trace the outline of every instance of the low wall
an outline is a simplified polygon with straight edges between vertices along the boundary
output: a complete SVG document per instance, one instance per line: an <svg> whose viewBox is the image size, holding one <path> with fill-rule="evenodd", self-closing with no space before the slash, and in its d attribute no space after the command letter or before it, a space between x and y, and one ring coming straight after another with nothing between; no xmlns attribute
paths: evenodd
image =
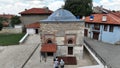
<svg viewBox="0 0 120 68"><path fill-rule="evenodd" d="M0 32L1 33L22 33L22 28L3 28Z"/></svg>
<svg viewBox="0 0 120 68"><path fill-rule="evenodd" d="M77 68L108 68L104 65L103 64L98 58L89 48L85 43L84 45L85 47L91 55L97 62L99 64L91 66L79 67Z"/></svg>
<svg viewBox="0 0 120 68"><path fill-rule="evenodd" d="M77 68L105 68L101 65L95 65L91 66L79 67Z"/></svg>
<svg viewBox="0 0 120 68"><path fill-rule="evenodd" d="M29 34L27 32L19 42L19 44L22 44L28 36Z"/></svg>

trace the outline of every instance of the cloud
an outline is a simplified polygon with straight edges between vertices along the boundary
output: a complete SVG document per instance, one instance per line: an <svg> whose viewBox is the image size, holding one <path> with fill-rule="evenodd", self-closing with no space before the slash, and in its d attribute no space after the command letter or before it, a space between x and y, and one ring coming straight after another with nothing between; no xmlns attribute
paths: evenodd
<svg viewBox="0 0 120 68"><path fill-rule="evenodd" d="M62 1L56 1L52 3L51 3L48 5L49 9L53 10L53 11L57 10L57 9L62 7L64 4L64 2Z"/></svg>
<svg viewBox="0 0 120 68"><path fill-rule="evenodd" d="M95 3L97 2L93 2L94 7L95 6L98 6L103 5L104 8L112 10L120 10L120 6L119 8L120 4L120 0L100 0L102 1Z"/></svg>
<svg viewBox="0 0 120 68"><path fill-rule="evenodd" d="M17 14L25 9L29 9L34 7L39 8L46 7L44 6L50 7L48 8L54 11L61 7L63 4L64 6L64 0L0 0L0 14L6 13L7 14ZM101 0L99 1L97 0L97 2L94 1L93 4L95 6L99 6L103 5L104 8L114 10L120 10L120 6L119 8L120 4L120 0Z"/></svg>
<svg viewBox="0 0 120 68"><path fill-rule="evenodd" d="M41 8L46 6L50 8L51 10L55 10L59 8L60 7L62 7L60 6L64 4L63 0L0 0L0 14L4 14L2 13L9 14L17 14L17 16L19 12L24 11L24 9L29 9L34 7L37 8Z"/></svg>

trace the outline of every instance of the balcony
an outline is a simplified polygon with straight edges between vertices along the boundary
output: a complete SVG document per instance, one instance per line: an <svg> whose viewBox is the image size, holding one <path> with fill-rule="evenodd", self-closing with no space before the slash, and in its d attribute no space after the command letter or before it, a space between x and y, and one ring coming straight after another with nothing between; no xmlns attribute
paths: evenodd
<svg viewBox="0 0 120 68"><path fill-rule="evenodd" d="M92 31L96 32L100 32L100 28L98 27L94 27L93 26Z"/></svg>

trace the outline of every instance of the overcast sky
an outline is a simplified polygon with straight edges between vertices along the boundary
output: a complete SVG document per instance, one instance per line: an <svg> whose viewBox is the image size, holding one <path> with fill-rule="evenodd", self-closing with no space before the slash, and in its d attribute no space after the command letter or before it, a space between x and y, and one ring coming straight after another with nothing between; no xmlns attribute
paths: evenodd
<svg viewBox="0 0 120 68"><path fill-rule="evenodd" d="M64 6L64 0L0 0L0 14L4 14L2 13L9 14L17 14L25 9L29 9L34 7L39 8L45 7L45 6L49 7L49 9L54 11L61 7L63 4ZM93 0L93 4L94 6L98 6L103 5L103 7L111 10L120 10L120 6L119 8L120 4L120 0Z"/></svg>

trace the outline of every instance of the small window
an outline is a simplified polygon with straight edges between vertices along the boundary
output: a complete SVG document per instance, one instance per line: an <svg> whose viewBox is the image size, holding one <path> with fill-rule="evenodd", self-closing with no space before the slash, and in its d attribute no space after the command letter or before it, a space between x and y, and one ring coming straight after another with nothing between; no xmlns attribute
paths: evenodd
<svg viewBox="0 0 120 68"><path fill-rule="evenodd" d="M90 24L88 24L88 28L90 28Z"/></svg>
<svg viewBox="0 0 120 68"><path fill-rule="evenodd" d="M94 29L99 30L100 29L100 25L98 24L94 24Z"/></svg>
<svg viewBox="0 0 120 68"><path fill-rule="evenodd" d="M50 44L53 42L49 39L48 41L47 39L47 43Z"/></svg>
<svg viewBox="0 0 120 68"><path fill-rule="evenodd" d="M108 27L108 25L104 25L104 31L107 31Z"/></svg>
<svg viewBox="0 0 120 68"><path fill-rule="evenodd" d="M71 39L69 39L68 42L68 44L73 44L73 40Z"/></svg>
<svg viewBox="0 0 120 68"><path fill-rule="evenodd" d="M87 27L87 24L85 22L85 27Z"/></svg>
<svg viewBox="0 0 120 68"><path fill-rule="evenodd" d="M110 25L109 32L113 32L114 28L113 25Z"/></svg>

